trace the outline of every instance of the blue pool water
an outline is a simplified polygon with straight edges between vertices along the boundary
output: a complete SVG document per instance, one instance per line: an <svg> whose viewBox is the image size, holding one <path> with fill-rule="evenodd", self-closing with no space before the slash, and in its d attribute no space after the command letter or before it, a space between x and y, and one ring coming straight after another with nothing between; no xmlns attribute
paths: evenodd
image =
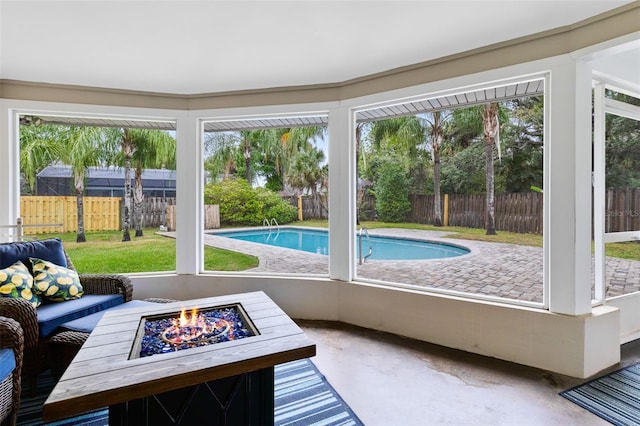
<svg viewBox="0 0 640 426"><path fill-rule="evenodd" d="M447 244L397 238L372 236L367 239L366 235L363 239L363 256L367 254L369 245L373 246L373 255L368 259L377 260L400 260L433 259L459 256L470 253L468 249ZM242 231L222 232L217 232L213 235L292 249L325 255L329 255L328 244L328 231L297 228L281 228L279 232L274 230L270 234L268 229L259 229ZM356 251L359 249L356 242Z"/></svg>

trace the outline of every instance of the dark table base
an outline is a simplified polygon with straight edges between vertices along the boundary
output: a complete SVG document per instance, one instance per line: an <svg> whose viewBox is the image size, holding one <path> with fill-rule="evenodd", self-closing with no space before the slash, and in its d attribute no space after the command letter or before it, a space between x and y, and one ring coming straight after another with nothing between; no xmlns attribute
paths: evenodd
<svg viewBox="0 0 640 426"><path fill-rule="evenodd" d="M109 425L134 426L151 425L155 426L170 425L223 425L228 426L251 425L274 425L274 367L261 370L225 378L114 405L109 407Z"/></svg>

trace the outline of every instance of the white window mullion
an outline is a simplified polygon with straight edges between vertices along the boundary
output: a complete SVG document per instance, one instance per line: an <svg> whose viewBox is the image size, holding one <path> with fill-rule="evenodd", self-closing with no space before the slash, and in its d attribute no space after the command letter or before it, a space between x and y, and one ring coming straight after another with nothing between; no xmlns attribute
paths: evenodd
<svg viewBox="0 0 640 426"><path fill-rule="evenodd" d="M595 302L603 302L606 292L606 269L605 246L604 236L606 232L605 225L606 193L605 170L605 157L606 153L605 144L605 87L604 83L597 83L594 88L594 176L593 180L594 188L594 234L595 256Z"/></svg>

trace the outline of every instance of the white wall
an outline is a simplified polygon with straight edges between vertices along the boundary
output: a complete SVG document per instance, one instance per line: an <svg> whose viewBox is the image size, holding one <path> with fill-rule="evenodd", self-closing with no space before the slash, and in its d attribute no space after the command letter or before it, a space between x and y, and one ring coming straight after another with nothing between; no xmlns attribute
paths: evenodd
<svg viewBox="0 0 640 426"><path fill-rule="evenodd" d="M258 291L264 291L293 319L305 319L338 321L387 332L581 378L589 377L619 362L620 311L612 307L597 307L591 314L579 316L560 315L537 309L526 308L371 285L321 279L224 276L178 276L134 277L134 298L160 297L180 299L188 299Z"/></svg>

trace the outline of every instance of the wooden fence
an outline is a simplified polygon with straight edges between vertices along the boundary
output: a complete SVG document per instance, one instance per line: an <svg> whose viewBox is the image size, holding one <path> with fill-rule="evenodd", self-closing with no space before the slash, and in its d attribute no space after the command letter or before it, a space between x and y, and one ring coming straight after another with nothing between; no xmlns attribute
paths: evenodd
<svg viewBox="0 0 640 426"><path fill-rule="evenodd" d="M161 226L168 226L168 211L170 206L175 206L176 202L176 197L145 197L142 204L142 228L157 228Z"/></svg>
<svg viewBox="0 0 640 426"><path fill-rule="evenodd" d="M509 231L519 233L530 233L541 234L543 230L543 194L535 192L515 193L495 194L495 217L497 230ZM640 188L608 189L606 196L606 232L620 232L636 230L640 230ZM486 198L484 194L470 195L454 194L448 196L448 225L475 228L485 228L486 206ZM429 224L434 222L434 195L410 195L411 210L407 218L408 222ZM375 220L375 197L368 194L358 194L360 220ZM443 219L445 204L443 195L442 199Z"/></svg>
<svg viewBox="0 0 640 426"><path fill-rule="evenodd" d="M283 196L282 198L298 209L299 205L299 198L302 203L302 220L319 219L328 219L328 194L317 194L315 195L291 196Z"/></svg>
<svg viewBox="0 0 640 426"><path fill-rule="evenodd" d="M59 226L31 227L27 228L27 232L34 234L77 231L77 200L75 196L21 196L21 216L25 225L49 224L55 224ZM83 196L85 231L122 230L123 204L122 197L91 197ZM152 228L166 225L167 215L167 206L175 205L175 198L147 197L142 204L142 227Z"/></svg>
<svg viewBox="0 0 640 426"><path fill-rule="evenodd" d="M212 229L216 229L220 228L220 220L219 205L204 205L204 230ZM167 207L167 218L166 225L169 231L176 231L176 205L171 205Z"/></svg>
<svg viewBox="0 0 640 426"><path fill-rule="evenodd" d="M519 233L530 233L541 234L543 229L543 194L535 192L528 193L517 193L495 194L495 225L497 230L509 231ZM486 197L483 193L479 195L450 195L448 204L449 210L449 225L476 228L486 228Z"/></svg>
<svg viewBox="0 0 640 426"><path fill-rule="evenodd" d="M22 196L21 201L21 215L25 225L38 224L59 224L62 226L29 228L29 233L77 232L77 205L75 196ZM535 192L525 193L496 194L495 203L496 230L541 234L543 230L543 194ZM640 188L608 189L606 196L606 232L640 230ZM121 230L122 199L110 197L84 197L85 231L112 230ZM448 196L448 225L475 228L485 228L485 194L467 195L454 194ZM174 211L175 198L160 198L148 197L143 204L143 227L166 226L170 229L175 229L175 213L167 214L168 209ZM411 209L407 219L409 222L428 224L434 222L434 195L410 195ZM300 196L303 219L328 219L328 195ZM358 212L360 220L375 220L375 197L365 192L358 194ZM205 229L219 228L220 222L218 206L205 206ZM298 208L298 196L283 198ZM442 202L443 220L445 204L443 195Z"/></svg>
<svg viewBox="0 0 640 426"><path fill-rule="evenodd" d="M640 230L640 188L627 188L625 189L609 189L606 194L605 225L605 232L611 232L634 231Z"/></svg>
<svg viewBox="0 0 640 426"><path fill-rule="evenodd" d="M542 233L543 207L543 194L535 192L528 193L517 193L495 194L495 224L497 230L509 231L519 233ZM485 228L486 208L486 196L482 194L453 194L448 196L443 195L441 199L442 216L443 220L448 216L448 225L473 228ZM434 204L434 195L410 195L411 210L406 220L413 223L431 224L435 223ZM447 196L449 203L444 203ZM373 200L367 200L368 205Z"/></svg>
<svg viewBox="0 0 640 426"><path fill-rule="evenodd" d="M20 213L24 225L59 224L59 226L35 227L30 227L24 232L31 234L62 232L77 232L77 200L75 196L21 196L20 201ZM121 221L121 198L107 197L83 197L84 219L85 231L119 230Z"/></svg>

